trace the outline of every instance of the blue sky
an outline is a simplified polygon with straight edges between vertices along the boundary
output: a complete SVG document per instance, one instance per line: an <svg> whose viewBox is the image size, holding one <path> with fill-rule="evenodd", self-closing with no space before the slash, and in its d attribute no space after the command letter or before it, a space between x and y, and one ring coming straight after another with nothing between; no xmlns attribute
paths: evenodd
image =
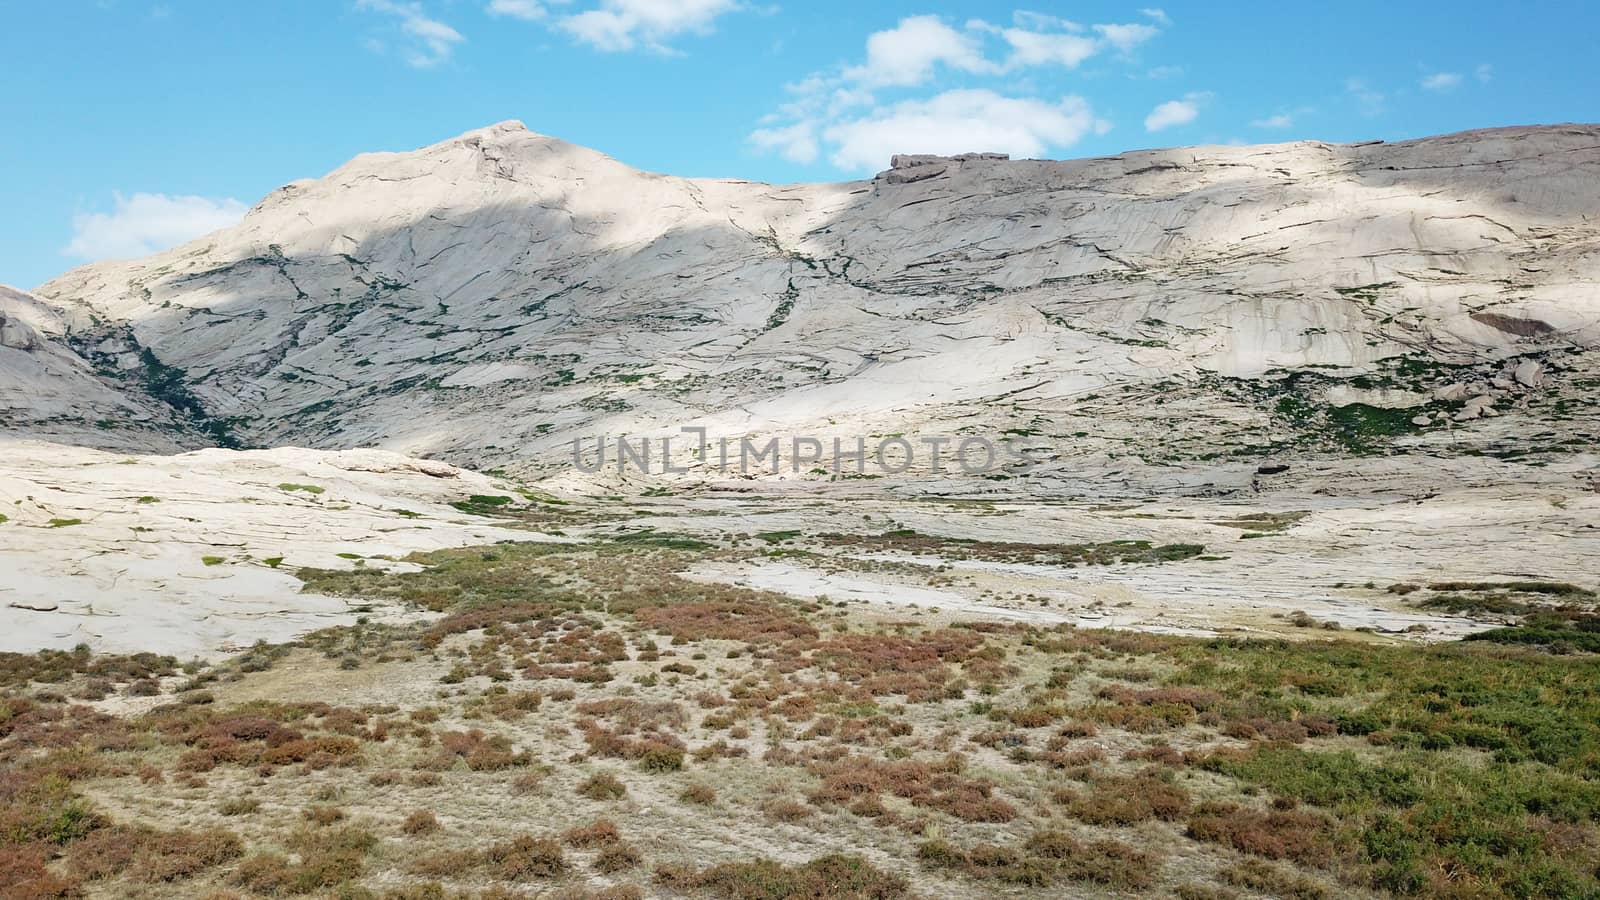
<svg viewBox="0 0 1600 900"><path fill-rule="evenodd" d="M1396 139L1488 126L1600 120L1592 44L1600 29L1600 3L1406 2L1044 2L673 0L282 0L248 3L207 0L0 0L6 42L0 81L0 281L30 288L88 259L147 253L231 222L266 192L296 178L320 176L361 151L411 149L504 119L522 119L531 129L595 148L639 168L678 174L788 181L862 177L886 166L888 153L988 150L1061 158L1197 143Z"/></svg>

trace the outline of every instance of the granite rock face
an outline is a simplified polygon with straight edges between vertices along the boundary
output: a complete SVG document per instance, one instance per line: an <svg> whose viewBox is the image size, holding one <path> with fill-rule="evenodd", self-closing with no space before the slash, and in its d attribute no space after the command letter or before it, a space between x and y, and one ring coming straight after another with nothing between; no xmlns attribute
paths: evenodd
<svg viewBox="0 0 1600 900"><path fill-rule="evenodd" d="M1494 129L1393 144L1293 144L1153 150L1071 162L907 155L873 181L777 186L733 180L684 179L638 171L598 153L502 123L415 152L364 154L323 178L289 183L259 202L239 225L145 260L103 262L72 271L5 309L47 341L8 323L2 366L24 357L63 392L135 404L120 434L156 449L229 440L244 446L376 447L531 476L568 477L573 436L670 434L689 424L723 435L1021 433L1045 438L1060 476L1160 490L1232 490L1246 484L1262 452L1339 453L1352 416L1385 447L1451 453L1472 429L1432 430L1413 421L1472 423L1486 442L1521 433L1594 378L1600 315L1600 125ZM87 439L89 414L60 411L47 390L37 410L7 416ZM1590 433L1591 404L1561 420L1562 440ZM1446 400L1438 389L1475 381L1484 388Z"/></svg>
<svg viewBox="0 0 1600 900"><path fill-rule="evenodd" d="M187 418L146 390L147 385L118 370L108 375L67 342L72 316L24 292L0 284L0 435L22 436L111 449L170 452L205 441Z"/></svg>

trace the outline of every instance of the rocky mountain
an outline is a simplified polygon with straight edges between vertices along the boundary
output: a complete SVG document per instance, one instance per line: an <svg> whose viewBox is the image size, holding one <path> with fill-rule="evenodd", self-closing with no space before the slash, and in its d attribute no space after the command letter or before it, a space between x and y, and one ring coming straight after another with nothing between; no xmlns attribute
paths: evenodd
<svg viewBox="0 0 1600 900"><path fill-rule="evenodd" d="M0 285L0 434L51 438L62 442L107 448L171 452L198 440L191 418L150 392L161 387L141 382L140 376L117 368L101 372L66 340L73 327L85 333L105 330L103 325L84 315L74 324L72 312L82 314L81 308L66 312L14 288ZM132 344L123 344L119 356L143 373L155 370L145 366ZM151 358L151 366L159 369L159 362Z"/></svg>
<svg viewBox="0 0 1600 900"><path fill-rule="evenodd" d="M258 203L239 225L147 259L86 265L25 295L2 296L5 429L98 445L380 448L573 484L570 442L603 434L664 435L697 424L715 436L1000 435L1033 442L1043 462L1027 488L1084 495L1108 484L1215 492L1247 489L1263 461L1472 455L1523 462L1590 448L1600 429L1590 395L1600 383L1600 125L1492 129L1393 144L1292 144L1152 150L1071 162L903 156L872 181L777 186L734 180L684 179L637 171L598 153L502 123L411 153L364 154L321 179L291 182ZM824 465L778 476L804 482L837 481ZM1024 482L999 473L977 484L1002 492Z"/></svg>

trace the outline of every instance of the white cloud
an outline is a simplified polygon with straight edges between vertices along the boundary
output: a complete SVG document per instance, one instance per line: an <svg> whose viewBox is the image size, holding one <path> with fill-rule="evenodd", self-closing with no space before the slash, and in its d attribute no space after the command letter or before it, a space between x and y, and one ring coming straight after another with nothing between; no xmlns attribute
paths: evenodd
<svg viewBox="0 0 1600 900"><path fill-rule="evenodd" d="M1075 32L1081 32L1085 28L1080 24L1057 16L1022 10L1013 12L1013 21L1018 27L1039 30L1063 30Z"/></svg>
<svg viewBox="0 0 1600 900"><path fill-rule="evenodd" d="M74 215L72 240L61 252L65 255L88 260L145 256L178 245L216 230L236 224L247 210L245 204L231 198L217 200L200 196L175 196L163 194L138 193L128 196L116 193L114 211Z"/></svg>
<svg viewBox="0 0 1600 900"><path fill-rule="evenodd" d="M1292 127L1294 123L1294 118L1291 114L1282 113L1254 120L1249 123L1253 128L1268 129L1286 129Z"/></svg>
<svg viewBox="0 0 1600 900"><path fill-rule="evenodd" d="M1100 41L1079 34L1038 32L1017 28L1009 28L1002 31L1002 35L1013 50L1007 65L1012 67L1054 64L1074 68L1099 51L1101 47Z"/></svg>
<svg viewBox="0 0 1600 900"><path fill-rule="evenodd" d="M763 150L774 150L787 160L802 164L812 163L818 158L819 150L815 124L809 120L782 127L758 129L749 136L750 143Z"/></svg>
<svg viewBox="0 0 1600 900"><path fill-rule="evenodd" d="M1157 8L1143 8L1138 11L1162 27L1170 26L1172 22L1168 14L1163 9Z"/></svg>
<svg viewBox="0 0 1600 900"><path fill-rule="evenodd" d="M1439 72L1427 75L1421 81L1421 86L1427 90L1439 92L1446 92L1454 89L1462 83L1463 78L1459 73L1447 72Z"/></svg>
<svg viewBox="0 0 1600 900"><path fill-rule="evenodd" d="M449 59L455 45L466 40L461 34L449 25L427 15L420 2L403 2L399 0L356 0L357 8L399 18L401 30L412 39L414 46L407 56L407 63L418 68L432 67Z"/></svg>
<svg viewBox="0 0 1600 900"><path fill-rule="evenodd" d="M662 53L673 52L666 42L685 33L705 34L712 31L716 18L741 8L739 0L603 0L600 6L562 19L558 25L577 39L603 51L628 51L640 46Z"/></svg>
<svg viewBox="0 0 1600 900"><path fill-rule="evenodd" d="M845 77L870 87L918 85L927 80L938 63L967 72L995 71L995 66L984 58L982 45L974 35L958 31L931 14L902 19L895 28L874 33L867 39L867 59L864 65L845 70Z"/></svg>
<svg viewBox="0 0 1600 900"><path fill-rule="evenodd" d="M1054 67L1074 69L1095 57L1115 52L1122 59L1171 22L1161 10L1144 9L1148 23L1084 25L1052 15L1017 10L1007 26L976 19L957 24L935 15L912 16L867 37L864 60L817 72L787 87L792 96L748 136L752 147L802 164L824 158L839 167L855 171L882 168L894 153L952 153L989 150L1036 157L1051 149L1073 146L1087 133L1104 133L1111 125L1095 117L1083 98L1041 99L1030 70ZM936 83L942 93L905 98L908 90ZM1192 95L1185 99L1197 106L1209 95Z"/></svg>
<svg viewBox="0 0 1600 900"><path fill-rule="evenodd" d="M1146 118L1144 124L1147 131L1153 133L1172 127L1189 124L1198 118L1200 107L1211 95L1204 93L1190 93L1180 100L1167 101L1156 106Z"/></svg>
<svg viewBox="0 0 1600 900"><path fill-rule="evenodd" d="M1068 148L1090 133L1105 131L1110 126L1094 116L1088 103L1081 97L1068 96L1055 103L1034 99L1005 97L987 89L951 90L925 100L910 100L875 109L865 116L832 124L823 131L823 137L833 148L829 159L842 170L867 171L883 169L894 153L919 153L1004 152L1016 157L1039 157L1051 148Z"/></svg>
<svg viewBox="0 0 1600 900"><path fill-rule="evenodd" d="M1492 80L1493 74L1493 68L1490 64L1484 63L1477 66L1475 70L1475 76L1479 83L1486 84Z"/></svg>
<svg viewBox="0 0 1600 900"><path fill-rule="evenodd" d="M1102 36L1105 41L1123 53L1129 52L1137 46L1159 34L1159 29L1155 26L1143 24L1099 24L1094 26L1094 30Z"/></svg>
<svg viewBox="0 0 1600 900"><path fill-rule="evenodd" d="M547 12L538 0L490 0L486 7L486 11L490 16L515 18L530 21L538 20L546 16Z"/></svg>
<svg viewBox="0 0 1600 900"><path fill-rule="evenodd" d="M998 75L1029 67L1052 65L1074 68L1110 47L1124 54L1160 33L1158 26L1147 24L1098 24L1087 27L1055 16L1020 11L1013 14L1013 26L1001 27L975 18L959 29L932 14L903 18L896 27L870 35L867 41L867 58L864 64L843 69L842 78L868 87L913 86L928 82L940 66L967 74ZM1003 60L991 59L984 40L999 36L1009 52Z"/></svg>

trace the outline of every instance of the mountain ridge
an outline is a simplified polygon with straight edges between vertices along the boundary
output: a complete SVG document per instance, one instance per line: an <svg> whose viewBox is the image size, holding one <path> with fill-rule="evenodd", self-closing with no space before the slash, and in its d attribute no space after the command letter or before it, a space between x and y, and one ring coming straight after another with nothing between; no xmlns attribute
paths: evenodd
<svg viewBox="0 0 1600 900"><path fill-rule="evenodd" d="M1550 402L1589 377L1600 321L1591 297L1600 277L1600 229L1584 210L1600 207L1600 126L1562 125L1480 130L1403 142L1175 148L1072 161L943 159L906 178L788 185L643 173L597 152L500 122L409 153L362 154L322 178L291 182L255 204L239 225L144 260L102 262L73 270L36 291L70 324L64 336L80 347L107 348L98 370L137 394L154 378L175 384L195 426L180 444L228 436L250 446L379 447L541 477L570 470L569 441L602 433L665 434L694 423L728 434L950 431L1035 432L1060 444L1093 421L1092 437L1056 454L1079 468L1132 454L1142 470L1171 462L1208 469L1207 453L1242 458L1220 479L1236 487L1250 456L1339 450L1285 439L1281 383L1289 373L1318 383L1309 403L1320 421L1341 415L1328 393L1370 410L1426 394L1411 418L1454 419L1479 397L1477 421L1531 398ZM1438 438L1421 425L1389 437L1435 452ZM1183 409L1183 426L1172 436L1149 435L1148 422ZM1538 390L1505 376L1526 361L1541 367ZM1468 397L1440 401L1432 392L1460 383ZM1482 425L1495 441L1508 423Z"/></svg>

